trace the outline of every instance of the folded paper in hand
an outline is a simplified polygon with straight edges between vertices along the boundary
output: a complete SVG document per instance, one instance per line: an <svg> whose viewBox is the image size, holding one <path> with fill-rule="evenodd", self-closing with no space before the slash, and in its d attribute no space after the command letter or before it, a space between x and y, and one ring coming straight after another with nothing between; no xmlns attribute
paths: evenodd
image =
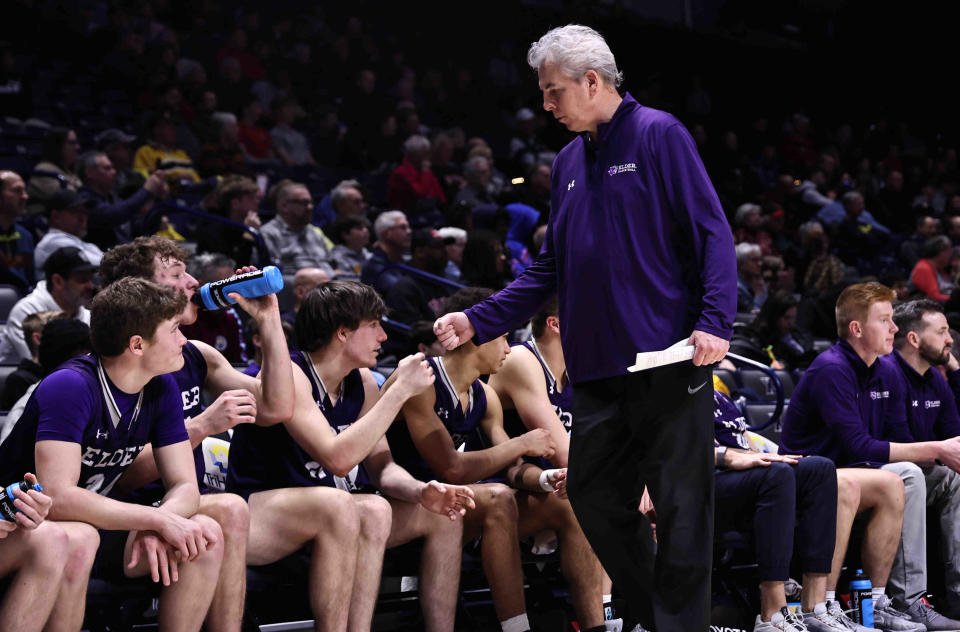
<svg viewBox="0 0 960 632"><path fill-rule="evenodd" d="M635 364L627 369L630 372L635 372L693 359L695 348L694 346L688 344L688 339L684 339L671 346L666 349L660 351L644 352L637 353L636 357Z"/></svg>

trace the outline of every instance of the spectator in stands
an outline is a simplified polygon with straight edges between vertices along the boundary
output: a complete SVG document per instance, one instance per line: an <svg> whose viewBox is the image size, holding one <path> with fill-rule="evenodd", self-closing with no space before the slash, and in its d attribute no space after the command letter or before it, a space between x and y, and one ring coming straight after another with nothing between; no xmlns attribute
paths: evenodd
<svg viewBox="0 0 960 632"><path fill-rule="evenodd" d="M400 277L386 292L385 300L391 319L410 325L417 320L435 320L444 310L445 301L451 290L446 285L411 274ZM422 228L414 232L412 237L410 266L434 276L443 277L447 259L444 241L434 229Z"/></svg>
<svg viewBox="0 0 960 632"><path fill-rule="evenodd" d="M235 296L238 306L259 322L264 358L263 370L255 379L235 370L222 354L207 344L196 340L184 343L182 368L172 373L179 391L179 403L188 433L196 471L193 478L205 492L224 491L224 477L217 463L207 470L203 449L203 439L226 432L238 424L257 422L267 424L277 423L288 418L292 411L293 392L292 373L275 294L249 300ZM200 500L199 509L220 525L225 543L224 558L207 622L211 630L236 630L241 624L245 589L245 566L249 521L246 503L232 494L203 493ZM105 284L114 284L130 277L149 280L184 294L188 299L179 316L180 325L190 325L197 319L198 307L190 301L198 287L197 281L186 272L187 253L168 239L153 236L137 238L134 242L116 247L105 253L100 272ZM136 460L114 493L118 496L131 494L138 504L152 504L164 491L153 483L161 476L149 447ZM215 400L205 407L201 392ZM262 541L253 544L264 546Z"/></svg>
<svg viewBox="0 0 960 632"><path fill-rule="evenodd" d="M328 232L336 245L330 255L331 264L338 272L337 278L343 280L359 280L362 268L371 255L366 247L370 241L369 221L362 215L351 214L341 217L333 222L328 228Z"/></svg>
<svg viewBox="0 0 960 632"><path fill-rule="evenodd" d="M43 213L43 204L62 188L68 188L78 191L82 184L75 171L80 145L76 132L71 129L56 127L50 129L44 139L39 162L34 168L28 184L28 194L31 199L28 210L31 215L37 215Z"/></svg>
<svg viewBox="0 0 960 632"><path fill-rule="evenodd" d="M486 204L494 204L495 202L488 190L490 179L490 162L483 156L473 156L465 163L463 172L466 184L457 194L454 199L454 203L468 202L475 205Z"/></svg>
<svg viewBox="0 0 960 632"><path fill-rule="evenodd" d="M39 312L55 310L63 311L67 317L89 323L90 313L87 308L93 295L93 276L96 266L87 260L79 249L74 247L64 247L55 251L48 257L44 267L45 281L38 283L34 291L16 303L7 318L0 341L0 362L15 363L32 356L24 338L22 322L27 315Z"/></svg>
<svg viewBox="0 0 960 632"><path fill-rule="evenodd" d="M35 267L38 272L42 271L48 257L55 251L63 247L74 247L80 250L86 260L98 267L103 253L98 246L83 239L87 234L88 212L98 204L95 200L69 189L62 189L46 202L49 230L38 243L34 255ZM44 275L38 274L38 279L42 279Z"/></svg>
<svg viewBox="0 0 960 632"><path fill-rule="evenodd" d="M394 210L381 213L374 222L374 230L377 240L371 249L371 256L363 267L361 274L361 282L372 286L383 296L396 281L404 275L401 271L386 268L392 264L402 264L408 259L412 233L407 217L403 212Z"/></svg>
<svg viewBox="0 0 960 632"><path fill-rule="evenodd" d="M310 224L313 208L313 202L311 194L307 187L298 183L289 182L282 185L276 193L277 216L262 226L261 232L271 256L273 263L279 266L288 274L305 267L320 267L332 278L335 272L329 261L329 252L323 233Z"/></svg>
<svg viewBox="0 0 960 632"><path fill-rule="evenodd" d="M952 215L946 218L946 235L950 238L953 245L956 246L960 245L960 215Z"/></svg>
<svg viewBox="0 0 960 632"><path fill-rule="evenodd" d="M555 454L539 466L545 469L552 467L567 468L569 451L569 434L573 421L573 389L566 372L566 364L561 345L558 300L553 297L531 320L532 339L512 345L503 365L487 382L496 393L504 411L504 429L510 437L520 436L527 431L541 428L550 434L555 446Z"/></svg>
<svg viewBox="0 0 960 632"><path fill-rule="evenodd" d="M838 256L849 265L856 265L873 260L877 255L883 251L889 240L891 234L888 228L877 223L864 208L864 198L858 191L849 191L842 196L841 201L845 214L843 220L835 226L834 237L834 242L837 246Z"/></svg>
<svg viewBox="0 0 960 632"><path fill-rule="evenodd" d="M879 191L877 213L878 219L895 231L902 232L909 230L910 204L911 200L910 195L904 188L905 181L903 173L898 168L888 172L884 187Z"/></svg>
<svg viewBox="0 0 960 632"><path fill-rule="evenodd" d="M310 292L297 318L296 329L300 350L289 354L295 364L296 406L291 420L268 428L249 425L236 428L232 444L227 487L248 499L251 509L251 540L269 539L269 550L249 555L249 564L269 564L313 542L309 579L310 601L319 629L346 629L348 619L352 629L370 629L378 591L384 549L424 537L419 579L425 630L453 632L457 598L463 524L458 519L473 506L472 489L416 479L394 462L384 434L405 402L433 384L434 373L420 354L403 359L391 377L391 387L381 394L369 369L375 365L379 346L387 338L379 323L386 307L373 289L358 283L331 281ZM290 516L304 516L292 525Z"/></svg>
<svg viewBox="0 0 960 632"><path fill-rule="evenodd" d="M221 178L215 193L217 201L217 214L242 226L230 225L223 222L207 221L198 224L194 234L198 252L219 253L228 256L241 266L257 264L267 265L265 261L261 261L254 238L247 228L259 229L261 224L258 212L260 197L260 189L251 178L235 175Z"/></svg>
<svg viewBox="0 0 960 632"><path fill-rule="evenodd" d="M12 478L10 474L34 467L54 502L51 519L89 524L115 533L102 536L100 572L115 577L151 576L154 582L163 584L159 607L160 627L182 630L199 630L211 601L224 552L224 541L218 524L197 512L199 499L176 382L164 374L183 366L181 347L186 341L177 329L177 320L187 298L141 279L128 279L107 287L94 299L91 334L95 355L76 358L47 376L34 392L22 416L0 450L4 481ZM133 461L133 457L151 443L167 490L161 508L137 506L108 498L108 494Z"/></svg>
<svg viewBox="0 0 960 632"><path fill-rule="evenodd" d="M955 285L948 272L949 266L954 254L954 250L949 238L944 235L939 235L929 239L923 244L922 257L912 269L910 281L913 287L933 299L943 302L947 301L950 297L951 292L955 289Z"/></svg>
<svg viewBox="0 0 960 632"><path fill-rule="evenodd" d="M282 313L283 320L291 325L295 323L296 316L306 295L316 287L331 280L329 275L322 269L318 268L300 268L293 277L292 285L293 305L290 311Z"/></svg>
<svg viewBox="0 0 960 632"><path fill-rule="evenodd" d="M534 208L540 212L539 224L545 224L549 218L550 206L550 189L551 167L546 164L534 164L526 173L525 182L518 187L518 201Z"/></svg>
<svg viewBox="0 0 960 632"><path fill-rule="evenodd" d="M736 246L736 252L738 276L737 281L738 290L737 311L741 313L757 313L767 299L768 291L761 275L762 251L759 246L749 243L741 243Z"/></svg>
<svg viewBox="0 0 960 632"><path fill-rule="evenodd" d="M55 370L62 364L73 357L89 354L92 350L88 325L78 320L63 317L61 312L51 312L59 315L45 324L41 332L37 358L42 371L41 379ZM0 443L2 443L21 416L31 395L38 385L39 380L28 386L21 397L11 406L5 421L0 423Z"/></svg>
<svg viewBox="0 0 960 632"><path fill-rule="evenodd" d="M428 359L437 376L434 387L414 397L403 406L403 416L388 431L396 460L420 480L434 479L463 484L495 478L509 482L515 490L496 482L469 485L475 491L476 509L465 516L464 537L466 541L481 537L481 555L497 617L505 631L531 629L524 602L518 538L525 538L543 529L557 530L562 570L571 588L570 592L581 630L604 630L600 594L601 569L567 501L545 491L547 482L540 467L520 460L523 456L552 458L556 447L547 431L539 428L512 439L505 435L500 403L493 389L479 380L480 375L497 373L510 349L505 335L478 346L469 341L439 358ZM448 310L461 311L493 293L488 289L466 288L449 297ZM476 450L471 437L479 428L493 447Z"/></svg>
<svg viewBox="0 0 960 632"><path fill-rule="evenodd" d="M204 177L231 174L248 175L250 170L246 166L244 149L239 142L237 117L229 112L215 112L212 117L218 128L218 135L215 141L201 146L197 162L197 171Z"/></svg>
<svg viewBox="0 0 960 632"><path fill-rule="evenodd" d="M461 274L460 266L462 265L463 255L464 250L467 240L467 231L462 228L449 226L438 229L438 235L445 240L448 259L447 266L445 272L445 277L454 281L459 281Z"/></svg>
<svg viewBox="0 0 960 632"><path fill-rule="evenodd" d="M310 151L309 143L306 137L293 127L294 122L305 114L294 97L282 97L274 105L274 115L275 125L270 131L270 137L275 151L286 166L296 166L315 165L316 161Z"/></svg>
<svg viewBox="0 0 960 632"><path fill-rule="evenodd" d="M257 164L267 164L263 161L275 162L278 160L273 148L270 132L261 125L263 110L259 97L250 94L246 99L238 125L238 139L248 159Z"/></svg>
<svg viewBox="0 0 960 632"><path fill-rule="evenodd" d="M131 241L140 228L140 221L155 201L164 199L169 193L169 187L166 182L166 172L162 170L155 171L144 179L142 188L125 199L121 199L117 192L117 172L106 152L85 152L79 159L79 171L86 185L80 192L97 203L89 211L89 240L102 249L107 249L119 243Z"/></svg>
<svg viewBox="0 0 960 632"><path fill-rule="evenodd" d="M436 177L430 169L429 155L430 151L430 141L417 133L407 138L403 145L404 157L400 165L396 167L390 175L387 186L386 200L390 207L409 212L415 211L419 201L426 200L426 204L436 203L440 205L446 205L447 199Z"/></svg>
<svg viewBox="0 0 960 632"><path fill-rule="evenodd" d="M453 140L447 132L439 132L433 136L431 146L431 170L441 184L447 199L453 199L460 188L465 184L460 166L453 161L454 149Z"/></svg>
<svg viewBox="0 0 960 632"><path fill-rule="evenodd" d="M760 345L768 354L770 358L780 362L785 368L792 369L806 368L818 354L813 345L813 338L806 332L796 327L797 308L799 301L794 295L783 291L779 291L770 295L751 325Z"/></svg>
<svg viewBox="0 0 960 632"><path fill-rule="evenodd" d="M233 365L245 364L250 360L245 345L240 318L234 308L230 307L222 310L198 310L196 320L191 324L181 324L181 331L189 340L198 340L216 349ZM187 268L188 274L197 280L200 285L214 282L231 277L236 273L237 265L235 261L226 255L218 253L203 253L192 258Z"/></svg>
<svg viewBox="0 0 960 632"><path fill-rule="evenodd" d="M929 215L922 215L917 218L915 231L900 245L900 259L906 268L912 270L918 262L920 260L924 243L937 235L939 231L939 227L937 219Z"/></svg>
<svg viewBox="0 0 960 632"><path fill-rule="evenodd" d="M363 194L358 181L352 179L339 182L316 208L313 215L312 223L317 226L323 228L339 218L351 215L365 216L367 207Z"/></svg>
<svg viewBox="0 0 960 632"><path fill-rule="evenodd" d="M132 144L137 138L116 128L110 128L94 136L96 149L105 153L115 170L114 190L121 199L127 199L145 186L146 179L132 168L134 151ZM85 176L82 169L77 169L82 180Z"/></svg>
<svg viewBox="0 0 960 632"><path fill-rule="evenodd" d="M955 396L956 386L960 384L960 365L950 352L953 341L941 304L928 298L896 305L893 315L898 330L894 339L895 352L877 360L888 369L881 377L883 388L899 395L895 401L899 406L884 427L883 439L921 446L926 445L929 453L947 450L950 442L960 434L960 423ZM893 576L898 592L904 595L901 605L909 605L907 612L926 625L928 630L958 629L960 622L940 619L927 608L923 600L927 585L926 522L928 507L932 507L939 517L939 540L942 553L945 593L937 605L953 617L960 616L960 538L957 527L960 523L960 476L956 459L942 458L931 464L932 459L913 455L912 463L895 463L906 487L903 533ZM946 378L938 368L946 368Z"/></svg>
<svg viewBox="0 0 960 632"><path fill-rule="evenodd" d="M739 206L734 217L734 238L736 243L750 243L760 246L763 256L777 254L773 247L771 235L763 227L762 209L758 204L746 203Z"/></svg>
<svg viewBox="0 0 960 632"><path fill-rule="evenodd" d="M502 289L512 277L508 260L505 251L503 243L497 234L488 230L476 230L469 234L464 248L460 267L461 271L461 283L478 287L486 287L496 290Z"/></svg>
<svg viewBox="0 0 960 632"><path fill-rule="evenodd" d="M489 181L487 185L487 191L490 196L495 199L499 198L505 187L509 183L509 179L500 171L496 167L494 154L492 149L484 139L479 137L470 140L476 142L472 144L468 154L468 161L475 156L482 156L487 158L490 170Z"/></svg>
<svg viewBox="0 0 960 632"><path fill-rule="evenodd" d="M917 472L911 461L940 461L960 468L960 437L943 442L912 443L884 440L884 429L902 413L904 392L890 388L890 368L877 359L891 352L897 327L893 320L893 291L875 282L851 285L842 292L835 307L839 341L811 364L795 388L782 428L781 447L786 453L827 456L861 488L858 512L872 508L865 539L864 566L874 588L875 625L881 629L906 629L895 626L896 620L933 621L944 620L924 604L911 600L925 592L925 586L915 595L913 577L907 594L902 556L896 573L890 574L899 541L905 554L918 555L916 545L905 541L913 528L905 523L917 516L904 514L903 480ZM852 516L838 523L833 568L826 590L834 590L845 553ZM934 629L956 629L960 623L949 626ZM908 487L915 494L917 487L911 482ZM898 475L891 485L890 474ZM900 538L902 524L907 526ZM890 594L885 593L889 579Z"/></svg>
<svg viewBox="0 0 960 632"><path fill-rule="evenodd" d="M201 178L195 169L191 157L181 148L177 147L176 136L177 132L176 121L173 114L167 110L160 110L152 116L150 125L151 137L148 143L141 146L134 155L133 168L145 178L156 171L161 170L167 182L200 182Z"/></svg>
<svg viewBox="0 0 960 632"><path fill-rule="evenodd" d="M32 632L44 629L78 629L82 627L89 574L95 558L99 539L96 529L87 524L76 522L61 523L47 520L52 504L51 497L35 488L25 493L19 490L14 491L15 500L21 504L16 515L12 520L0 519L0 578L9 585L0 601L0 610L3 614L4 625L13 630ZM38 479L31 473L16 472L9 480L25 480L36 485Z"/></svg>
<svg viewBox="0 0 960 632"><path fill-rule="evenodd" d="M14 285L23 293L35 282L35 275L33 262L34 240L29 230L18 221L25 215L28 197L27 188L20 175L12 171L0 170L0 282Z"/></svg>
<svg viewBox="0 0 960 632"><path fill-rule="evenodd" d="M822 168L815 167L810 170L808 178L801 181L796 190L796 194L803 205L809 210L816 212L831 203L834 199L833 191L823 192L826 186L826 177Z"/></svg>
<svg viewBox="0 0 960 632"><path fill-rule="evenodd" d="M21 323L25 341L32 357L20 359L16 370L9 374L4 382L2 396L0 396L0 410L9 411L16 402L27 390L31 385L39 381L43 377L44 372L39 360L38 354L44 326L54 318L63 317L63 312L57 311L47 311L27 315Z"/></svg>

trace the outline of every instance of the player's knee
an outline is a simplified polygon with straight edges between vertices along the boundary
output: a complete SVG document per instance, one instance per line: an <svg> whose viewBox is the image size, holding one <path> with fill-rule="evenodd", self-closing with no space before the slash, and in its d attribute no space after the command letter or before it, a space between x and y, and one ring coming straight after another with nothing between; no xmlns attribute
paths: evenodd
<svg viewBox="0 0 960 632"><path fill-rule="evenodd" d="M66 560L69 556L69 537L65 530L56 523L47 521L31 532L26 540L26 564L35 572L41 574L52 582L58 582L63 574Z"/></svg>
<svg viewBox="0 0 960 632"><path fill-rule="evenodd" d="M100 543L100 537L97 529L88 524L78 523L68 531L69 552L65 569L65 578L69 581L83 581L88 577L94 562Z"/></svg>
<svg viewBox="0 0 960 632"><path fill-rule="evenodd" d="M837 476L838 498L838 507L846 508L853 511L860 505L861 497L861 488L859 482L843 476Z"/></svg>
<svg viewBox="0 0 960 632"><path fill-rule="evenodd" d="M355 540L361 529L361 517L360 508L349 493L338 490L332 490L336 493L329 493L328 489L315 488L311 501L314 505L314 509L311 513L317 516L315 523L317 529L316 536L321 539L329 537L339 541Z"/></svg>
<svg viewBox="0 0 960 632"><path fill-rule="evenodd" d="M369 495L369 499L365 497L359 509L361 514L362 532L365 538L379 542L386 542L390 533L392 521L392 509L388 501L381 496Z"/></svg>
<svg viewBox="0 0 960 632"><path fill-rule="evenodd" d="M507 486L500 484L493 484L486 487L481 493L485 496L484 503L486 507L484 521L487 525L496 524L517 524L519 513L514 492Z"/></svg>
<svg viewBox="0 0 960 632"><path fill-rule="evenodd" d="M202 525L205 533L210 534L211 538L207 541L205 554L199 556L196 560L206 566L215 566L218 570L222 561L225 546L224 548L224 543L223 532L218 522L211 518L202 514L196 514L193 519Z"/></svg>
<svg viewBox="0 0 960 632"><path fill-rule="evenodd" d="M246 539L249 529L249 508L246 502L239 496L232 494L218 494L216 512L212 517L219 523L224 537L228 540L234 541L240 538Z"/></svg>
<svg viewBox="0 0 960 632"><path fill-rule="evenodd" d="M902 512L905 504L905 488L904 481L899 474L882 470L877 473L881 475L878 479L877 484L879 488L879 496L881 504Z"/></svg>

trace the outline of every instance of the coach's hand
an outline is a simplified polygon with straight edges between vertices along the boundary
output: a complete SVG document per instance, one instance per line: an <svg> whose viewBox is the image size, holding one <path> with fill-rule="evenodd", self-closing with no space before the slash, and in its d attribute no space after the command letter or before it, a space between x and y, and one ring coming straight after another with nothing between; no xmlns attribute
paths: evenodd
<svg viewBox="0 0 960 632"><path fill-rule="evenodd" d="M448 350L454 349L467 341L472 339L476 334L475 330L466 315L462 312L454 312L445 315L435 321L433 331L437 336L440 343Z"/></svg>
<svg viewBox="0 0 960 632"><path fill-rule="evenodd" d="M693 359L693 364L697 366L710 365L718 362L723 359L729 349L729 341L702 331L695 330L690 337L688 342L695 347Z"/></svg>

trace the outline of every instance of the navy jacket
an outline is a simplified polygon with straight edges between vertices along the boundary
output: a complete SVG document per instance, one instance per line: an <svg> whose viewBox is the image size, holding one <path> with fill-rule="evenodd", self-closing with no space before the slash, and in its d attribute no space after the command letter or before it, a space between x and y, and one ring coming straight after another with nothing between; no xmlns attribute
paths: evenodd
<svg viewBox="0 0 960 632"><path fill-rule="evenodd" d="M912 442L935 441L947 439L960 435L960 419L952 385L960 383L960 371L949 372L947 380L936 368L931 368L922 376L908 364L896 350L892 354L878 359L892 370L884 373L885 379L889 380L889 388L899 390L904 393L903 405L906 427L887 429L895 435L887 438L892 440Z"/></svg>

